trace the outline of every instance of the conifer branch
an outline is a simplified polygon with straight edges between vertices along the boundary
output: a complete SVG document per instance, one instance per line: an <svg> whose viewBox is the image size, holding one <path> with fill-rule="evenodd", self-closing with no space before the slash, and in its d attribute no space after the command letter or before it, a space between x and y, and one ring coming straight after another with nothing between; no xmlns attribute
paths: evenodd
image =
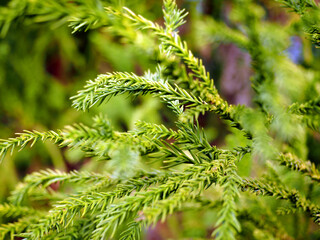
<svg viewBox="0 0 320 240"><path fill-rule="evenodd" d="M314 0L300 0L296 1L290 0L276 0L279 2L285 7L286 7L299 14L299 15L303 15L309 7L310 8L317 7L317 6Z"/></svg>
<svg viewBox="0 0 320 240"><path fill-rule="evenodd" d="M26 236L37 239L43 237L51 231L54 230L59 232L73 223L73 221L76 217L85 216L86 214L93 215L102 212L117 199L130 195L134 191L139 191L153 184L161 183L166 181L170 175L167 174L149 178L147 173L144 178L132 178L118 185L110 192L96 192L94 191L82 192L57 203L46 218L42 219L36 224L32 225L26 234Z"/></svg>
<svg viewBox="0 0 320 240"><path fill-rule="evenodd" d="M135 124L136 128L137 129L133 132L139 136L150 136L151 139L168 139L166 140L174 139L178 139L182 137L183 133L181 130L175 131L171 129L169 129L162 124L161 125L157 124L154 124L141 121L137 121Z"/></svg>
<svg viewBox="0 0 320 240"><path fill-rule="evenodd" d="M296 171L303 173L305 175L309 176L313 181L320 182L320 173L318 169L316 168L315 164L309 161L303 161L298 158L294 155L290 153L285 153L287 154L282 154L278 157L278 161L279 161L281 165L284 165L290 169Z"/></svg>
<svg viewBox="0 0 320 240"><path fill-rule="evenodd" d="M318 97L301 104L294 100L303 99L301 95L292 97L294 91L277 85L279 81L290 77L283 75L296 65L292 63L283 66L290 61L281 56L287 45L275 46L291 35L284 31L284 37L269 34L271 27L280 31L276 24L260 23L263 12L260 5L250 1L237 1L233 6L242 30L231 29L225 24L213 21L204 31L214 34L214 41L233 42L250 53L255 73L253 83L257 96L258 108L230 105L220 95L202 61L196 57L178 34L180 26L184 23L187 12L178 8L174 0L164 0L164 26L160 25L136 14L127 8L120 11L100 0L88 1L83 0L69 1L12 0L8 7L0 8L0 35L5 36L12 23L24 17L34 22L51 23L57 25L69 22L74 31L85 30L105 26L114 26L108 30L118 32L118 36L127 35L133 27L151 32L159 41L158 65L154 73L148 71L142 76L126 72L116 72L99 75L94 81L88 81L85 87L72 98L74 108L85 111L117 95L126 94L133 96L151 94L161 99L177 116L176 126L172 129L160 124L137 122L136 129L126 132L116 132L111 126L110 122L101 115L95 117L93 125L75 124L54 132L25 131L15 138L0 141L0 157L4 157L7 152L43 141L50 140L59 146L82 150L88 156L111 161L99 163L108 169L108 173L92 173L84 171L74 171L67 173L56 170L45 170L28 175L12 193L8 203L0 205L0 217L18 219L17 222L0 225L0 240L18 236L29 239L105 239L120 235L121 239L141 239L141 230L166 218L175 211L213 208L219 215L212 236L218 239L235 239L238 233L247 237L247 231L258 232L262 238L290 238L283 226L270 210L259 215L252 204L259 204L243 198L246 208L236 202L241 190L284 200L291 206L278 209L279 213L290 214L300 209L313 218L315 223L320 225L320 206L308 199L303 191L291 190L281 186L281 177L277 173L278 165L265 171L271 175L270 180L242 179L236 165L246 153L252 156L259 152L259 158L276 160L290 171L297 171L311 178L309 194L313 194L313 189L320 181L320 174L314 163L301 160L290 152L298 152L303 156L308 150L304 136L280 135L277 130L285 129L282 133L289 132L298 121L290 120L291 115L319 132L320 126ZM198 124L198 116L207 112L214 112L229 125L243 131L231 134L234 138L222 150L213 145ZM281 0L283 4L301 16L302 24L314 43L320 44L319 7L313 0ZM140 160L155 160L160 168L171 168L167 171L148 172ZM207 197L213 185L220 185L222 189L221 199ZM53 183L69 184L77 189L59 188L57 192L51 188ZM309 81L303 91L317 92L316 81ZM44 201L49 211L45 213L32 207ZM251 161L252 168L260 163ZM279 153L284 147L289 153ZM282 95L282 89L291 93ZM243 133L247 139L242 141ZM128 28L119 30L123 25ZM23 201L27 195L29 201ZM20 206L26 202L28 206Z"/></svg>
<svg viewBox="0 0 320 240"><path fill-rule="evenodd" d="M132 73L125 73L117 72L98 76L98 78L94 81L88 81L88 82L84 90L79 91L77 95L71 98L73 101L73 106L79 110L86 110L98 103L102 102L109 97L115 96L127 92L133 95L137 95L149 93L152 93L159 97L166 102L179 100L183 104L197 105L206 104L202 99L194 96L178 86L173 87L168 81L163 80L156 74L151 78L149 73L143 77L138 76Z"/></svg>
<svg viewBox="0 0 320 240"><path fill-rule="evenodd" d="M201 157L194 154L185 147L183 148L178 145L174 143L167 143L166 141L154 140L153 140L157 145L159 149L159 151L158 152L152 153L151 157L163 162L165 164L167 164L163 167L169 168L182 164L198 164L203 163L204 159L201 158Z"/></svg>
<svg viewBox="0 0 320 240"><path fill-rule="evenodd" d="M232 107L226 101L221 98L216 89L214 85L213 81L203 65L202 61L193 56L192 52L188 48L186 42L183 42L178 34L175 32L168 34L165 29L139 15L137 15L127 8L125 8L125 12L123 16L131 20L136 24L138 28L143 29L147 29L153 31L155 35L157 35L162 44L168 53L174 53L183 60L189 69L193 72L192 76L200 81L197 82L198 86L197 87L200 91L201 97L210 104L214 106L212 110L218 113L222 118L227 119L232 121L233 119L231 112L232 112ZM121 13L117 12L113 12L114 14L121 15ZM179 14L174 18L182 18Z"/></svg>
<svg viewBox="0 0 320 240"><path fill-rule="evenodd" d="M281 199L289 201L294 207L299 208L306 212L312 216L314 220L314 222L320 225L320 207L311 202L304 197L300 195L297 190L289 190L274 183L250 179L244 179L242 185L242 191L249 191L257 195L272 196Z"/></svg>
<svg viewBox="0 0 320 240"><path fill-rule="evenodd" d="M0 139L0 156L2 161L6 154L11 149L11 155L15 148L19 148L21 150L26 147L30 143L31 148L36 142L50 140L62 147L66 146L72 148L79 148L90 156L100 156L109 159L109 151L120 143L126 142L137 146L137 147L143 154L154 150L153 144L140 138L136 138L133 134L127 133L121 133L113 131L111 125L104 118L97 116L94 119L95 123L92 128L82 124L75 124L72 126L66 126L64 130L43 132L35 131L26 131L23 133L19 133L20 136L16 138L10 138L7 140Z"/></svg>
<svg viewBox="0 0 320 240"><path fill-rule="evenodd" d="M79 171L74 170L68 173L57 170L54 170L49 169L45 170L42 170L38 172L33 173L27 176L23 181L32 187L36 187L42 185L43 187L47 187L54 183L58 182L63 183L67 182L70 183L75 183L79 184L91 182L97 182L102 181L106 179L110 179L110 176L102 174L88 172L86 171L77 172Z"/></svg>
<svg viewBox="0 0 320 240"><path fill-rule="evenodd" d="M3 240L7 239L7 237L10 237L10 239L14 239L14 238L17 234L21 233L31 224L36 222L38 218L38 216L30 216L22 218L21 218L17 221L12 223L4 224L0 225L0 239Z"/></svg>
<svg viewBox="0 0 320 240"><path fill-rule="evenodd" d="M296 1L290 0L276 0L279 2L285 7L298 14L301 18L303 24L304 30L308 35L312 42L320 46L320 32L319 19L320 8L318 4L313 0L300 0Z"/></svg>
<svg viewBox="0 0 320 240"><path fill-rule="evenodd" d="M307 115L303 115L302 118L302 122L308 127L312 130L315 131L320 132L320 116L318 115L309 116Z"/></svg>
<svg viewBox="0 0 320 240"><path fill-rule="evenodd" d="M188 123L178 122L176 124L179 129L178 131L174 131L170 129L167 129L164 125L160 125L141 122L136 122L137 128L138 128L136 134L143 135L151 140L148 141L153 141L158 147L160 152L164 153L165 155L160 157L166 162L170 162L169 158L173 156L175 157L179 156L179 151L175 146L179 145L178 148L182 150L180 153L187 151L191 154L193 159L200 159L196 162L211 161L218 158L219 154L224 151L218 149L214 146L211 146L206 137L203 131L201 131L199 126L192 123ZM168 140L172 139L176 140L172 144L168 144L164 141L159 141L160 139L164 139ZM192 150L196 151L196 157L192 152ZM186 160L191 157L186 156ZM169 150L173 150L173 152Z"/></svg>
<svg viewBox="0 0 320 240"><path fill-rule="evenodd" d="M72 126L66 126L62 133L63 139L61 146L75 147L79 147L85 149L85 147L90 148L89 146L98 141L112 139L114 135L114 131L113 130L110 122L101 115L94 117L94 123L92 127L89 127L83 124L75 124Z"/></svg>
<svg viewBox="0 0 320 240"><path fill-rule="evenodd" d="M319 116L320 110L320 99L318 98L306 102L304 103L294 103L288 107L288 112L297 115L301 121L303 123L311 129L315 131L320 131L320 120Z"/></svg>
<svg viewBox="0 0 320 240"><path fill-rule="evenodd" d="M67 146L71 148L79 148L83 151L90 157L97 156L101 159L110 159L110 152L120 146L124 144L128 144L138 150L143 154L154 151L154 143L147 141L140 137L138 137L133 133L125 133L121 132L113 131L110 123L106 125L98 127L96 122L92 127L85 126L84 124L76 124L72 126L68 126L64 129L63 134L64 139L60 146ZM107 121L102 119L101 119L98 121Z"/></svg>
<svg viewBox="0 0 320 240"><path fill-rule="evenodd" d="M43 141L50 140L54 142L54 143L58 143L62 141L61 131L56 132L52 131L43 132L43 133L36 131L31 131L25 130L24 133L18 133L19 137L13 138L9 138L8 140L4 140L0 139L0 153L1 161L2 161L8 151L11 149L11 154L15 148L23 149L28 143L31 143L31 147L37 142L40 140Z"/></svg>
<svg viewBox="0 0 320 240"><path fill-rule="evenodd" d="M138 222L141 217L141 221L146 222L147 226L149 225L156 224L160 219L163 223L167 217L177 211L181 209L182 205L186 202L194 199L198 197L206 187L206 185L201 185L204 184L203 180L200 182L196 182L201 179L193 179L193 182L189 183L186 187L181 187L171 196L166 199L159 200L153 204L149 206L144 207L141 214L139 214ZM201 184L197 189L197 184Z"/></svg>
<svg viewBox="0 0 320 240"><path fill-rule="evenodd" d="M198 78L210 86L211 86L211 89L215 89L212 81L209 75L206 71L203 65L202 61L193 56L192 52L188 48L186 42L183 42L180 37L176 32L168 32L157 24L156 24L151 21L146 19L140 15L137 15L127 8L124 8L125 12L123 16L131 20L136 24L138 28L152 30L159 38L162 44L168 52L172 52L176 54L184 60L189 69L193 71L194 77ZM179 18L180 16L174 17ZM166 9L163 11L166 12Z"/></svg>
<svg viewBox="0 0 320 240"><path fill-rule="evenodd" d="M97 104L100 104L107 99L113 96L123 94L127 92L132 95L141 95L151 93L161 98L166 103L178 102L178 106L186 105L190 108L199 107L201 112L204 112L204 105L206 110L216 112L223 118L229 120L234 121L234 117L232 115L236 113L231 111L226 102L218 97L213 103L212 100L213 94L205 94L205 97L211 102L207 102L200 98L179 87L176 85L172 86L168 81L161 79L159 73L152 74L148 73L143 76L138 76L132 73L126 73L117 72L113 73L98 76L95 81L88 81L85 89L78 92L78 94L72 97L74 107L78 110L87 110ZM239 123L233 125L241 128Z"/></svg>
<svg viewBox="0 0 320 240"><path fill-rule="evenodd" d="M288 107L289 112L301 115L316 115L320 113L320 98L316 98L318 99L311 100L307 102L301 104L299 103L295 103Z"/></svg>
<svg viewBox="0 0 320 240"><path fill-rule="evenodd" d="M68 226L68 227L59 232L53 232L53 231L42 237L41 239L48 240L55 240L59 239L63 240L78 239L89 240L88 235L87 237L86 231L87 231L92 227L91 218L83 218L81 219L77 219L77 220L72 226ZM24 233L22 233L17 236L21 237L28 237L28 234Z"/></svg>
<svg viewBox="0 0 320 240"><path fill-rule="evenodd" d="M3 216L8 217L15 218L28 215L33 215L37 213L37 210L28 207L22 206L17 206L9 203L5 203L0 205L0 214L1 218Z"/></svg>
<svg viewBox="0 0 320 240"><path fill-rule="evenodd" d="M141 221L133 221L128 224L126 230L125 230L121 233L121 237L120 240L130 240L141 239L141 233L142 225L143 225Z"/></svg>
<svg viewBox="0 0 320 240"><path fill-rule="evenodd" d="M174 0L165 0L163 3L163 11L165 23L165 28L168 33L172 33L175 31L177 31L177 28L185 23L185 21L184 19L188 13L183 9L182 10L177 8L177 6Z"/></svg>
<svg viewBox="0 0 320 240"><path fill-rule="evenodd" d="M95 173L91 173L84 171L81 172L73 171L69 173L62 172L58 170L53 170L50 169L46 170L41 170L40 172L36 172L27 176L24 180L24 184L20 187L15 190L11 196L11 202L16 205L20 205L25 197L29 192L38 187L41 186L44 188L50 187L49 186L54 183L64 183L68 182L71 183L82 184L86 183L87 184L98 183L106 179L111 179L106 175L104 175Z"/></svg>
<svg viewBox="0 0 320 240"><path fill-rule="evenodd" d="M223 172L221 178L219 179L219 183L223 188L224 190L222 198L223 203L220 211L219 212L219 218L216 224L217 228L212 234L212 236L216 236L216 239L220 240L221 239L236 239L235 237L236 233L241 231L241 227L239 222L236 216L236 199L239 195L238 185L241 183L241 179L236 172L237 168L235 164L235 156L226 156L226 158L223 162Z"/></svg>
<svg viewBox="0 0 320 240"><path fill-rule="evenodd" d="M179 115L179 119L180 121L189 123L194 121L194 119L198 119L198 118L200 114L204 115L205 113L213 110L214 111L218 111L216 112L223 115L223 113L221 112L219 112L218 108L214 107L213 106L208 104L209 105L200 105L189 108L187 108ZM240 125L236 125L240 128L241 128ZM228 118L227 116L226 119Z"/></svg>
<svg viewBox="0 0 320 240"><path fill-rule="evenodd" d="M90 28L96 28L109 25L110 21L110 16L104 12L104 2L99 0L95 1L78 0L76 3L64 0L60 1L50 0L46 1L36 0L32 1L26 0L12 0L6 8L2 7L0 10L0 36L5 37L12 23L22 18L28 18L37 23L52 22L54 27L57 27L69 23L71 27L73 27L75 32L81 29L87 30Z"/></svg>
<svg viewBox="0 0 320 240"><path fill-rule="evenodd" d="M221 175L224 174L229 177L232 177L229 172L222 173L224 170L221 163L223 160L219 159L215 161L210 163L201 164L198 168L193 168L198 171L195 176L190 178L190 176L188 180L181 180L183 181L181 186L177 185L176 186L173 194L168 195L168 197L164 196L159 200L153 203L145 205L142 209L142 211L136 221L140 221L145 222L147 226L152 224L156 224L159 220L164 221L167 216L180 209L184 203L189 201L198 199L203 191L207 189L212 185L216 183L221 180ZM140 199L141 195L137 194ZM202 170L203 166L206 168ZM190 172L194 171L192 168ZM180 182L175 182L178 184ZM201 171L205 170L205 172Z"/></svg>
<svg viewBox="0 0 320 240"><path fill-rule="evenodd" d="M189 186L193 189L205 188L209 186L217 180L218 169L216 161L211 163L207 163L200 165L191 167L187 169L179 176L169 177L165 183L153 188L149 188L148 191L138 192L134 195L126 198L122 201L107 208L105 212L98 216L97 221L97 228L93 234L93 239L97 239L104 238L109 235L113 236L118 227L131 215L136 215L144 206L152 206L160 199L165 199L182 187Z"/></svg>

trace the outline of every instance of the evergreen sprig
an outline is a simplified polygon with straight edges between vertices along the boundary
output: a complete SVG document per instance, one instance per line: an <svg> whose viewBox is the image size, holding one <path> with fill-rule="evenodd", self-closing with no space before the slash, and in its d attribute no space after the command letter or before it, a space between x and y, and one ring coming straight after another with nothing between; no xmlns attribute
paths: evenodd
<svg viewBox="0 0 320 240"><path fill-rule="evenodd" d="M319 46L320 44L320 28L318 20L319 20L319 16L320 8L318 4L313 0L300 0L296 1L292 0L281 0L279 2L292 11L300 15L302 22L304 30L308 35L313 42Z"/></svg>
<svg viewBox="0 0 320 240"><path fill-rule="evenodd" d="M91 184L95 183L96 184L102 181L111 178L105 175L95 173L91 173L83 171L81 172L73 171L69 173L62 172L58 170L53 170L49 169L47 170L41 170L43 171L33 173L27 176L24 180L24 184L16 189L11 196L11 202L16 205L20 205L25 197L31 191L35 189L40 186L43 188L47 188L52 184L57 183L62 184L67 182L71 183L82 184Z"/></svg>
<svg viewBox="0 0 320 240"><path fill-rule="evenodd" d="M302 173L308 176L313 180L319 182L320 180L320 173L319 171L313 163L309 161L303 161L298 158L292 154L288 153L286 154L281 154L281 155L278 159L281 164L286 166L291 169Z"/></svg>
<svg viewBox="0 0 320 240"><path fill-rule="evenodd" d="M217 238L215 239L236 239L235 237L236 233L241 231L241 227L239 222L236 216L236 199L239 195L239 191L238 186L241 182L241 178L236 174L237 168L235 162L235 157L226 156L224 163L224 171L221 178L219 180L220 185L223 187L224 191L222 196L223 202L221 209L219 213L219 218L216 223L217 229L211 234Z"/></svg>
<svg viewBox="0 0 320 240"><path fill-rule="evenodd" d="M34 131L29 131L25 130L24 133L18 133L19 137L15 138L10 138L7 140L0 140L0 153L1 161L2 161L8 151L11 149L11 153L12 153L14 149L18 147L22 149L29 143L31 143L31 147L37 142L40 140L42 141L51 140L55 143L59 143L62 139L61 134L60 132L51 131L40 133L42 132Z"/></svg>
<svg viewBox="0 0 320 240"><path fill-rule="evenodd" d="M52 230L60 231L72 224L77 217L84 216L87 214L92 215L103 212L111 204L116 200L129 195L134 191L138 191L153 184L160 183L166 181L169 175L161 175L151 178L143 178L139 175L140 178L133 178L128 180L121 184L119 184L110 192L97 192L93 189L89 188L85 192L81 192L57 203L55 207L51 210L49 215L46 218L42 219L36 224L30 226L29 232L24 235L26 236L37 239L45 236Z"/></svg>
<svg viewBox="0 0 320 240"><path fill-rule="evenodd" d="M151 79L148 73L149 78L138 76L132 73L123 73L119 72L111 74L101 75L94 81L89 81L84 90L79 91L77 95L73 97L73 106L77 109L86 110L90 108L94 105L102 102L107 98L128 92L129 94L136 95L152 93L160 97L164 102L177 101L175 100L181 101L181 104L197 105L206 104L201 98L194 96L178 86L172 86L169 82L159 78L159 74L154 74Z"/></svg>
<svg viewBox="0 0 320 240"><path fill-rule="evenodd" d="M177 118L173 127L140 121L136 122L135 128L125 132L115 131L108 120L102 115L95 116L91 126L80 123L67 126L62 130L42 132L26 131L15 138L0 141L0 157L4 157L7 152L43 141L50 140L59 146L83 151L89 157L99 160L111 160L99 162L99 173L84 170L64 172L50 169L29 174L11 194L8 203L0 204L0 215L6 222L0 226L0 239L19 237L30 239L141 239L143 229L150 227L180 211L209 210L215 220L210 235L216 239L280 238L291 238L286 226L280 222L276 213L294 214L300 209L304 219L313 218L313 225L320 225L320 214L319 197L315 193L319 188L320 174L316 164L311 161L305 161L308 149L306 142L306 129L301 120L319 131L319 102L317 86L313 86L316 80L301 84L303 93L292 90L291 76L287 68L298 67L282 54L287 46L281 42L289 37L285 28L283 35L269 34L272 28L281 33L282 26L262 22L263 9L252 1L238 0L234 2L233 28L217 21L211 21L209 27L200 28L211 35L210 40L234 43L250 54L254 73L252 79L256 105L252 107L231 105L219 95L218 89L201 59L197 58L185 41L179 36L179 27L185 23L186 11L179 9L175 1L165 0L163 5L164 25L156 23L125 7L121 10L114 6L108 6L102 1L20 1L12 0L8 8L0 8L0 25L3 36L7 33L10 25L22 17L28 18L36 22L60 23L71 22L71 27L76 31L112 26L108 30L112 32L123 23L127 28L117 35L124 36L133 28L138 32L151 32L159 43L158 54L159 60L152 73L149 69L143 76L128 72L114 72L99 75L94 81L90 80L72 99L72 106L78 110L86 111L118 95L127 94L135 97L147 94L157 97L171 109ZM314 42L318 43L318 27L315 22L319 7L313 1L280 1L301 16L301 21ZM224 147L216 146L216 142L199 123L199 115L210 112L217 114L231 130ZM280 171L284 175L296 170L311 179L307 181L297 173L302 187L292 190L284 184ZM256 178L249 178L240 170L250 159ZM298 68L294 72L304 76L306 69ZM275 201L269 204L270 198L257 198L253 195L272 197ZM280 206L277 213L270 205ZM274 160L280 164L271 165L269 160ZM306 97L301 95L308 93L308 89L313 93ZM284 171L279 165L288 167Z"/></svg>
<svg viewBox="0 0 320 240"><path fill-rule="evenodd" d="M243 181L242 188L244 190L246 190L258 195L272 196L277 198L286 200L290 202L294 207L299 208L310 214L313 218L315 223L320 224L320 210L319 206L318 206L299 194L298 190L289 190L283 187L282 187L275 183L257 180L247 179Z"/></svg>
<svg viewBox="0 0 320 240"><path fill-rule="evenodd" d="M191 78L187 78L192 81L193 81L195 77L196 84L193 84L194 88L193 90L197 90L197 93L206 101L212 105L212 110L218 113L222 117L229 120L233 120L232 113L232 108L226 101L221 98L216 89L213 81L203 65L202 61L194 56L188 48L187 43L182 41L179 35L175 32L167 33L165 29L160 26L141 16L137 15L127 8L125 8L125 13L123 14L116 12L112 12L121 15L132 20L136 24L138 28L150 30L157 36L166 50L166 52L170 54L173 53L182 59L188 68L192 71ZM177 9L175 12L177 16L173 18L183 18ZM166 7L163 11L166 12Z"/></svg>
<svg viewBox="0 0 320 240"><path fill-rule="evenodd" d="M0 216L15 218L20 217L26 215L31 215L36 213L36 210L25 206L18 206L11 204L6 203L1 205L0 206Z"/></svg>
<svg viewBox="0 0 320 240"><path fill-rule="evenodd" d="M169 177L165 183L154 188L151 188L144 192L139 192L132 196L126 198L118 204L111 205L106 212L98 216L97 221L97 228L93 235L93 239L97 239L106 237L108 232L111 231L111 236L113 236L117 228L131 215L135 215L146 206L155 206L159 200L168 198L171 195L175 196L175 194L178 190L178 197L184 197L179 194L179 190L186 187L192 192L189 191L190 198L200 195L196 192L206 188L216 181L217 176L217 163L214 162L197 166L186 169L183 173L173 177ZM153 223L160 217L167 214L167 209L176 208L176 201L167 201L165 206L160 213L153 213L151 216L149 210L147 219L147 223Z"/></svg>
<svg viewBox="0 0 320 240"><path fill-rule="evenodd" d="M37 221L37 220L39 216L35 216L33 217L27 216L29 217L20 218L17 222L5 224L2 224L0 227L0 239L6 239L7 235L8 236L12 239L14 239L16 235L22 232L31 224Z"/></svg>
<svg viewBox="0 0 320 240"><path fill-rule="evenodd" d="M300 103L296 103L292 104L289 108L289 111L296 114L305 115L319 114L320 110L320 98L316 98L318 99L311 100L305 103L299 104Z"/></svg>
<svg viewBox="0 0 320 240"><path fill-rule="evenodd" d="M43 23L48 22L53 23L53 27L57 27L68 23L76 30L93 28L97 28L108 24L109 18L104 11L105 3L102 1L92 1L78 0L75 2L71 2L63 0L61 1L47 1L43 2L38 0L34 1L24 0L14 0L9 3L8 7L0 7L0 25L1 29L0 36L5 37L14 22L24 18L29 18L38 23Z"/></svg>

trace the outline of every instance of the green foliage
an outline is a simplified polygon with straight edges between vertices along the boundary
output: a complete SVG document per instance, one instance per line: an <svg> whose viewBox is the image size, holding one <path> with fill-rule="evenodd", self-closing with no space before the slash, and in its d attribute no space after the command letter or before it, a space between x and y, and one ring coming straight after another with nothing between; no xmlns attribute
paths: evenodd
<svg viewBox="0 0 320 240"><path fill-rule="evenodd" d="M304 30L309 36L309 37L313 42L319 46L320 44L320 34L319 17L320 9L317 3L313 0L297 0L299 1L291 0L282 0L278 2L280 2L286 7L290 9L300 15L301 17L302 22Z"/></svg>
<svg viewBox="0 0 320 240"><path fill-rule="evenodd" d="M251 56L253 72L251 79L255 94L253 107L229 104L220 94L202 60L196 57L179 34L178 28L185 23L186 11L179 9L174 0L165 0L163 9L164 21L163 26L135 13L131 9L100 1L11 1L8 7L1 9L0 23L2 36L8 33L10 25L23 16L31 22L47 22L54 25L69 22L74 32L105 27L113 34L146 51L150 50L158 59L142 76L129 72L117 72L102 74L87 83L72 99L72 105L76 110L85 111L102 104L119 95L138 97L149 94L161 100L175 115L172 127L160 124L137 121L134 128L127 131L116 131L103 114L94 117L92 126L81 124L74 124L57 131L26 131L17 137L0 141L0 155L3 159L9 151L21 150L28 145L32 146L38 142L49 140L60 147L81 152L83 157L97 164L95 170L82 169L78 171L42 170L27 175L11 194L7 203L0 205L0 216L4 219L0 229L0 239L19 237L31 239L140 239L144 237L143 230L157 225L159 221L169 221L171 216L178 212L192 211L198 219L203 210L208 211L211 217L206 223L211 233L200 236L218 239L283 239L297 238L301 235L288 227L290 220L284 220L281 214L297 222L306 224L303 234L309 238L319 236L315 229L320 226L320 175L317 164L307 159L307 154L314 150L307 145L307 134L319 134L319 74L314 68L307 69L291 61L289 57L283 54L287 47L286 41L294 29L263 21L264 11L260 5L248 0L234 0L230 18L231 26L212 19L199 20L201 35L207 41L228 42L237 45ZM319 33L315 24L320 7L312 1L280 1L283 5L290 8L301 16L300 23L315 44L319 44ZM231 130L224 147L214 145L207 131L200 126L200 114L216 114ZM255 170L248 175L239 170L246 158ZM138 44L137 34L151 45Z"/></svg>

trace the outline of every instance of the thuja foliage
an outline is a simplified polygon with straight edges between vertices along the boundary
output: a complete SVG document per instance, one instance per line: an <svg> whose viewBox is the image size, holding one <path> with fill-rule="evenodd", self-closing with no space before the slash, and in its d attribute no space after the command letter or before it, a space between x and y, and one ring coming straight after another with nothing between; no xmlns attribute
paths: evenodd
<svg viewBox="0 0 320 240"><path fill-rule="evenodd" d="M263 21L265 11L252 0L235 0L230 20L233 27L211 19L203 20L199 25L202 29L199 34L207 42L231 42L250 54L254 73L250 80L255 93L255 107L229 104L219 93L212 78L201 60L195 56L179 35L179 27L185 23L187 12L178 8L174 0L165 0L163 4L164 24L155 23L125 7L121 8L111 7L104 3L86 6L85 1L37 1L13 1L1 16L2 34L6 33L14 20L23 15L33 21L69 21L74 32L108 26L111 31L116 31L114 26L133 28L146 38L151 38L155 42L158 61L150 70L141 75L130 72L113 72L99 75L95 80L91 80L72 98L72 106L79 111L87 111L98 104L107 104L108 99L124 94L135 97L149 94L161 100L176 115L175 126L169 129L166 125L137 121L134 129L124 132L116 131L103 114L94 117L92 125L73 124L62 129L44 132L36 131L25 131L17 136L0 142L0 154L3 159L8 153L36 144L41 141L50 141L61 147L84 151L87 157L100 162L101 172L80 171L64 172L57 170L44 170L30 174L14 190L6 203L0 205L0 215L8 221L0 226L0 239L19 237L30 239L142 239L146 229L168 219L177 212L189 212L202 213L207 210L212 216L209 236L205 234L201 238L230 239L293 239L301 235L287 225L293 225L301 230L304 238L319 237L320 213L320 172L315 164L307 159L308 153L315 150L307 147L307 134L319 132L319 72L296 64L285 54L290 33L302 29L307 39L319 45L319 6L312 1L279 1L281 5L298 14L300 18L294 27L286 27ZM199 116L211 113L216 115L230 128L229 141L222 147L215 146L208 138L206 132L198 122ZM238 167L248 159L252 161L253 173L249 175L241 174ZM127 37L124 30L116 33L123 38ZM294 225L304 223L304 228Z"/></svg>

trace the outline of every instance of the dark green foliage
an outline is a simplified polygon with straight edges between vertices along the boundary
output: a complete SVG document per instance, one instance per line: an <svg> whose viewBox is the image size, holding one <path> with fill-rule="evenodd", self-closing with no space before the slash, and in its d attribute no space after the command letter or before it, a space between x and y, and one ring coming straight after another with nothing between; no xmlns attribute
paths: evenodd
<svg viewBox="0 0 320 240"><path fill-rule="evenodd" d="M202 61L194 55L179 34L178 27L185 23L186 12L179 9L174 0L165 0L163 10L164 24L160 25L128 9L101 1L11 1L9 7L1 9L0 25L2 36L7 33L10 26L20 18L25 18L32 22L47 22L51 24L63 24L69 22L74 31L98 29L107 26L109 31L132 44L139 45L130 33L133 28L147 42L151 41L144 51L152 49L152 55L156 52L158 62L142 75L129 72L117 72L102 74L90 81L72 98L72 106L79 111L86 111L97 105L104 104L113 97L124 94L135 97L149 94L161 100L175 115L173 128L160 124L137 121L134 129L122 132L114 129L103 114L94 117L92 126L74 124L57 131L26 131L17 137L0 141L0 155L3 159L8 152L48 140L61 147L81 151L84 157L98 161L99 172L84 170L65 172L57 170L44 170L27 175L11 194L7 203L0 205L0 214L5 223L0 226L0 239L19 237L30 239L141 239L145 229L162 221L167 221L177 212L193 212L198 219L203 210L210 212L210 234L201 234L201 238L228 239L294 239L304 234L307 239L317 238L320 221L320 175L317 164L307 160L308 152L315 150L308 147L306 139L309 134L319 134L319 73L312 68L308 69L294 63L283 53L288 47L287 41L293 29L268 22L263 22L264 11L261 6L251 0L235 0L230 18L233 28L221 22L210 19L199 20L199 35L208 42L227 42L235 44L250 54L254 73L251 78L252 86L255 92L255 107L228 104L220 94ZM319 14L319 6L312 1L281 1L281 3L301 16L300 24L313 42L319 44L319 32L316 25ZM231 129L223 147L215 146L199 123L200 114L215 113ZM306 226L303 233L297 233L291 227L293 220ZM241 171L242 163L254 169L249 175Z"/></svg>

